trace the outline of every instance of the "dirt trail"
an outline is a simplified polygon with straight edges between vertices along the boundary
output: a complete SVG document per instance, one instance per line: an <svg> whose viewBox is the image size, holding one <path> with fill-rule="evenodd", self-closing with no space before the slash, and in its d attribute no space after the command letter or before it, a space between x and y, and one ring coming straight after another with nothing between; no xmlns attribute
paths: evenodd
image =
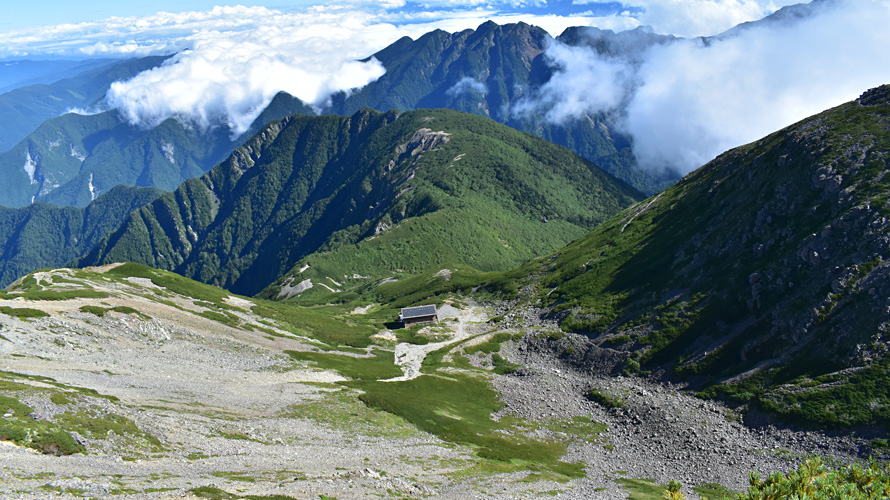
<svg viewBox="0 0 890 500"><path fill-rule="evenodd" d="M10 394L33 409L35 418L46 420L58 414L85 411L108 417L125 418L161 441L162 448L154 449L143 440L111 433L103 438L81 436L90 454L55 457L4 442L0 448L0 498L30 500L53 498L180 498L193 488L210 485L244 495L285 495L297 498L366 498L393 494L410 497L470 498L474 486L453 481L447 476L474 460L468 449L451 446L389 414L364 407L354 392L331 384L344 378L334 372L297 365L283 350L312 348L297 337L273 337L263 332L237 329L195 314L202 308L179 297L164 296L162 303L138 296L146 290L138 285L99 282L94 288L115 294L106 298L44 302L0 299L0 306L39 308L51 316L26 320L0 314L0 358L7 373L51 377L63 386L72 403L55 404L50 397L55 387L22 377L15 380L41 389ZM109 312L102 317L79 310L82 305L132 307L144 315ZM86 388L119 399L115 401L72 392L76 388ZM243 299L226 301L235 307L247 305Z"/></svg>
<svg viewBox="0 0 890 500"><path fill-rule="evenodd" d="M448 340L422 345L411 344L406 342L400 343L395 347L395 363L404 371L402 376L384 380L386 382L394 382L411 380L420 376L422 363L428 354L441 348L467 339L478 333L467 328L469 323L484 323L488 318L482 310L473 304L466 309L458 309L447 303L439 309L438 313L441 324L450 325L455 319L457 323L452 335Z"/></svg>
<svg viewBox="0 0 890 500"><path fill-rule="evenodd" d="M271 336L267 320L251 316L249 300L233 298L225 300L254 330L234 328L200 315L204 308L186 297L163 295L137 280L129 285L99 281L93 287L113 294L107 298L55 301L0 300L0 306L36 308L51 314L48 318L22 319L0 314L0 367L7 372L53 377L74 403L48 397L55 386L23 377L14 382L32 385L32 391L6 391L33 409L38 420L82 410L128 419L163 443L159 450L127 435L85 439L90 454L56 457L0 442L0 498L22 500L81 497L159 499L188 497L190 489L211 485L238 495L284 495L300 498L334 497L341 500L378 497L534 499L552 495L562 499L625 499L627 495L614 480L620 476L654 479L660 483L679 478L687 485L711 481L742 490L749 470L764 474L790 468L797 458L816 452L846 459L852 455L843 442L812 433L750 429L727 418L728 410L665 386L634 378L604 376L593 366L567 364L568 351L581 353L587 339L569 334L551 342L535 312L512 307L494 330L485 311L474 303L460 309L447 305L439 310L441 322L427 331L448 339L424 345L396 344L394 361L403 369L402 381L418 377L424 359L433 351L493 331L530 334L521 340L506 342L500 354L523 369L510 376L488 374L506 406L494 417L512 416L546 425L582 418L609 426L599 439L574 441L563 461L585 463L588 477L566 483L549 481L525 482L526 473L466 476L465 472L478 463L470 448L444 442L390 414L363 406L354 390L334 384L344 378L334 372L296 363L283 350L311 350L314 344L283 331ZM624 400L621 408L603 408L583 396L593 387ZM142 314L109 313L101 317L80 310L81 305L133 307ZM120 399L114 401L76 392L76 386Z"/></svg>

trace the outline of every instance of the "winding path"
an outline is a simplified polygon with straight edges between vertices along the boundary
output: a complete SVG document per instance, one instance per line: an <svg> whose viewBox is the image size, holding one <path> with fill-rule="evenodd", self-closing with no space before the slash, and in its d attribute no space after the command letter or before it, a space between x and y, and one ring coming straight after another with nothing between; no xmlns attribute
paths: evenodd
<svg viewBox="0 0 890 500"><path fill-rule="evenodd" d="M471 322L483 322L487 320L487 316L475 306L471 306L466 310L461 310L447 304L438 310L440 321L449 318L455 318L459 321L457 327L450 339L439 342L419 345L403 342L396 345L394 353L395 357L395 364L401 367L404 375L380 381L387 382L394 382L411 380L420 376L422 363L428 354L445 346L463 341L476 334L468 331L466 325Z"/></svg>

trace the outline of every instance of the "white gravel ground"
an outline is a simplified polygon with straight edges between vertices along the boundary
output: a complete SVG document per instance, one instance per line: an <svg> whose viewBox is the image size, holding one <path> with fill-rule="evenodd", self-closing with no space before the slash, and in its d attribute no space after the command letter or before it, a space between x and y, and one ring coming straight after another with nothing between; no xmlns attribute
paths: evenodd
<svg viewBox="0 0 890 500"><path fill-rule="evenodd" d="M849 459L857 444L849 440L773 429L752 430L730 419L726 408L688 396L676 389L634 378L605 376L595 369L574 367L561 361L549 343L531 338L506 344L502 354L525 367L518 374L492 377L507 406L496 417L511 414L539 421L582 416L609 426L600 443L574 443L564 461L587 463L587 478L563 484L548 481L520 482L526 474L474 477L456 474L475 463L470 450L419 431L395 417L363 407L354 394L331 383L344 379L335 373L295 363L282 351L310 349L308 341L231 328L192 313L201 308L185 298L164 297L177 307L142 298L143 288L98 282L116 296L90 301L31 302L0 300L0 305L37 308L51 313L51 317L25 321L0 314L0 368L9 372L50 377L59 382L119 398L119 402L82 396L77 405L128 418L164 443L164 450L153 450L124 436L85 440L90 454L56 458L0 441L0 499L70 498L72 493L95 498L187 498L189 489L211 485L243 495L288 495L299 499L326 496L342 500L377 497L412 498L539 498L547 493L562 498L627 498L614 479L618 477L650 478L662 483L675 478L689 485L711 481L742 490L750 470L766 473L790 468L797 459L813 452ZM493 330L481 308L445 306L440 310L449 339L424 345L397 344L394 350L405 380L415 377L426 354L447 344ZM42 419L65 410L38 393L16 395ZM111 312L101 318L78 310L83 303L132 306L151 319ZM583 397L593 387L621 396L626 402L620 410L602 408ZM238 316L251 319L249 300L231 298L226 303L246 310Z"/></svg>

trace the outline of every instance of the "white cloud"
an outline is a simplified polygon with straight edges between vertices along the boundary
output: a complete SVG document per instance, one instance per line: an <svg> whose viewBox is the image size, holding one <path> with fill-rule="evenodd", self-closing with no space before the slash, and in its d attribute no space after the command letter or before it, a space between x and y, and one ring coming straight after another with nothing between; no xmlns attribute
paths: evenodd
<svg viewBox="0 0 890 500"><path fill-rule="evenodd" d="M867 89L890 81L890 30L890 0L841 0L824 6L817 15L794 22L764 24L706 44L697 39L650 47L633 62L616 58L605 59L590 48L573 48L554 43L546 52L558 69L537 96L517 109L543 113L556 123L587 113L609 112L619 116L626 132L632 137L635 155L642 166L653 169L672 168L684 173L700 166L725 150L757 139L815 113L853 99Z"/></svg>
<svg viewBox="0 0 890 500"><path fill-rule="evenodd" d="M522 101L512 110L516 114L524 114L541 110L549 121L560 123L579 118L590 111L608 111L618 109L622 103L630 89L634 75L632 66L625 61L600 57L588 47L572 47L553 40L546 49L545 56L550 65L554 68L554 73L550 80L541 87L540 94L534 99Z"/></svg>
<svg viewBox="0 0 890 500"><path fill-rule="evenodd" d="M457 96L461 94L473 92L482 93L486 93L486 87L484 83L478 81L471 77L464 77L446 91L446 94L450 96Z"/></svg>
<svg viewBox="0 0 890 500"><path fill-rule="evenodd" d="M639 85L626 111L626 127L633 137L635 153L641 164L653 167L672 166L685 172L697 167L728 149L757 139L803 118L855 98L864 90L890 81L890 33L886 28L890 20L890 3L885 0L844 1L816 16L791 25L783 25L747 30L737 36L715 42L709 46L688 42L653 48L637 75Z"/></svg>
<svg viewBox="0 0 890 500"><path fill-rule="evenodd" d="M642 8L644 12L633 15L641 25L651 26L657 33L686 37L707 36L715 35L741 23L758 20L784 6L801 3L806 0L637 0L629 3L637 8ZM575 5L584 5L608 2L612 0L573 0Z"/></svg>
<svg viewBox="0 0 890 500"><path fill-rule="evenodd" d="M183 38L182 44L192 47L177 54L161 67L145 72L130 80L113 84L108 94L107 105L120 109L131 122L152 126L172 116L182 117L202 128L224 125L230 127L235 134L243 132L278 92L285 91L308 103L320 106L335 92L363 86L385 73L379 61L357 62L367 56L369 48L381 48L401 35L395 26L376 22L374 18L361 12L328 12L321 10L296 14L272 11L262 8L237 8L238 22L230 21L228 16L213 17L212 29L202 29ZM182 24L188 24L202 13L187 13ZM177 23L175 16L169 22Z"/></svg>

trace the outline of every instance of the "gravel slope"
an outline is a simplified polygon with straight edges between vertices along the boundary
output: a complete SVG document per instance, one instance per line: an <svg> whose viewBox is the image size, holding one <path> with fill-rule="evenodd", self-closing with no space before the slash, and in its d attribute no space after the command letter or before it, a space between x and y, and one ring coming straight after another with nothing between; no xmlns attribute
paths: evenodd
<svg viewBox="0 0 890 500"><path fill-rule="evenodd" d="M509 413L542 423L579 416L606 424L608 429L597 441L576 440L563 460L586 462L588 477L563 484L547 481L523 482L524 474L473 477L460 473L477 462L468 448L445 443L391 415L364 407L352 391L333 384L342 376L295 362L282 351L311 349L312 339L273 336L254 330L233 328L194 314L204 309L196 301L180 296L154 300L150 284L136 279L130 284L98 282L91 285L112 294L109 298L38 302L0 299L0 306L37 308L51 314L46 318L26 320L0 314L0 367L7 372L50 377L67 387L93 389L120 401L79 394L72 404L54 404L44 390L53 387L35 380L18 379L36 389L11 393L34 410L33 417L44 420L80 409L127 418L164 445L156 450L132 436L78 437L90 453L56 458L0 441L0 498L25 499L83 496L102 498L184 498L192 488L213 485L233 493L317 498L321 495L342 499L384 496L415 498L538 498L546 494L564 498L627 498L616 477L649 478L663 484L675 478L687 485L715 482L741 491L751 470L767 473L791 468L800 457L817 452L850 461L861 444L854 440L768 428L752 430L733 420L725 407L693 398L677 389L640 379L610 376L610 354L604 351L580 364L566 362L566 348L589 349L582 337L568 335L555 342L541 334L550 328L530 312L512 312L502 324L490 325L482 307L445 308L443 314L453 319L436 326L450 328L451 341L501 331L528 333L522 340L504 343L501 354L524 367L512 375L491 377L507 406L495 418ZM408 377L435 344L400 346L382 340L399 354ZM102 318L79 310L84 305L131 306L144 315L108 313ZM605 408L583 397L593 387L625 401L620 409ZM246 300L232 297L228 301L247 325L261 326ZM49 282L64 269L37 277Z"/></svg>

